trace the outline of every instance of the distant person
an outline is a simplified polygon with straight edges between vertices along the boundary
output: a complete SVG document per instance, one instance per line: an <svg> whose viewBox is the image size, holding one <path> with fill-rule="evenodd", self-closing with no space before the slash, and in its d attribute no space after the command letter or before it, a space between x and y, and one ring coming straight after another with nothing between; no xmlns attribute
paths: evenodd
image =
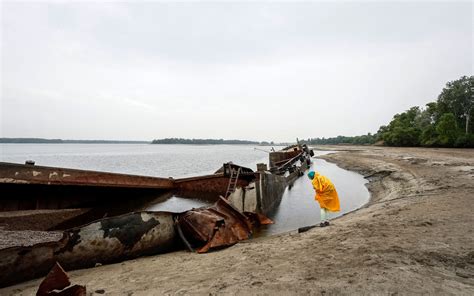
<svg viewBox="0 0 474 296"><path fill-rule="evenodd" d="M309 179L312 180L312 185L316 192L315 198L319 203L321 212L321 221L320 226L324 227L329 225L329 221L327 219L327 212L335 212L340 211L340 205L339 201L338 194L333 184L327 177L323 176L316 172L310 171L308 174Z"/></svg>

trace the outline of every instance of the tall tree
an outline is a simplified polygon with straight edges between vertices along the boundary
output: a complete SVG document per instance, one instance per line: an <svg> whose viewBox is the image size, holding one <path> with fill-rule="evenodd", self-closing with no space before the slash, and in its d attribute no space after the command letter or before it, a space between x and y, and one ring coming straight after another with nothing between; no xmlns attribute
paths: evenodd
<svg viewBox="0 0 474 296"><path fill-rule="evenodd" d="M438 107L440 114L449 113L453 113L459 127L464 129L466 134L470 133L472 130L471 118L473 117L474 109L474 76L464 76L459 79L454 81L448 82L438 98Z"/></svg>

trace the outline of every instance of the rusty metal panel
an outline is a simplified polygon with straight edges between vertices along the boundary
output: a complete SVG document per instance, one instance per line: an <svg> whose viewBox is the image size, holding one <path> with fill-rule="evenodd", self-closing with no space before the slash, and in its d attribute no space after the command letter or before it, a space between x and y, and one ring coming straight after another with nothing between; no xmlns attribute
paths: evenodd
<svg viewBox="0 0 474 296"><path fill-rule="evenodd" d="M228 184L229 178L221 174L217 175L213 175L203 176L188 178L179 179L175 180L177 189L181 191L185 191L210 192L214 192L218 193L222 195L224 194Z"/></svg>
<svg viewBox="0 0 474 296"><path fill-rule="evenodd" d="M189 197L194 197L201 198L205 195L207 195L209 200L215 201L218 200L219 196L225 194L229 183L229 177L226 177L222 174L215 175L203 176L198 177L181 179L176 179L176 186L179 192L183 195ZM238 180L237 185L239 187L243 187L249 185L249 179L242 178Z"/></svg>
<svg viewBox="0 0 474 296"><path fill-rule="evenodd" d="M167 178L162 178L112 173L93 171L72 169L18 164L0 162L0 183L19 184L66 185L91 186L123 187L140 188L174 189L174 180Z"/></svg>
<svg viewBox="0 0 474 296"><path fill-rule="evenodd" d="M228 246L236 243L239 241L249 239L252 233L252 225L249 219L232 206L221 196L214 206L207 208L194 209L186 212L180 215L178 222L183 230L187 240L197 245L199 253L203 253L213 248Z"/></svg>

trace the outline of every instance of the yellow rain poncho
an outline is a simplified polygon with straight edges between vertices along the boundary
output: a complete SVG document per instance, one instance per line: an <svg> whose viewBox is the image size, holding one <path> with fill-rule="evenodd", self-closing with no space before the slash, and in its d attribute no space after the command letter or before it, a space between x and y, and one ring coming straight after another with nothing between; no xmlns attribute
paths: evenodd
<svg viewBox="0 0 474 296"><path fill-rule="evenodd" d="M340 205L339 201L338 194L333 184L327 177L323 176L316 172L312 181L312 184L316 192L315 198L319 203L321 208L323 208L333 212L340 211Z"/></svg>

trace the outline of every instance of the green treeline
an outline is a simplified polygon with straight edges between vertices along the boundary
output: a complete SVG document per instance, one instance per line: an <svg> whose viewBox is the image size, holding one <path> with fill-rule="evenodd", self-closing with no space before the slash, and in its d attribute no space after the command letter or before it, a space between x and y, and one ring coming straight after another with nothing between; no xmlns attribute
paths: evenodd
<svg viewBox="0 0 474 296"><path fill-rule="evenodd" d="M464 76L459 79L454 81L448 82L438 97L436 102L428 103L425 108L413 107L402 113L396 114L388 125L381 126L376 134L369 134L360 136L350 137L339 136L334 138L320 138L308 139L305 143L314 144L359 144L359 145L380 143L389 146L413 146L436 147L474 147L474 125L473 121L474 113L474 76Z"/></svg>
<svg viewBox="0 0 474 296"><path fill-rule="evenodd" d="M355 136L354 137L340 136L329 138L313 138L302 142L308 143L312 145L332 145L341 144L360 145L375 144L377 140L378 134L374 134L368 133L367 135Z"/></svg>
<svg viewBox="0 0 474 296"><path fill-rule="evenodd" d="M152 141L152 144L197 144L195 145L210 144L214 145L217 144L256 144L258 145L266 142L247 141L245 140L235 140L213 139L194 139L174 138L167 138L163 139L156 139Z"/></svg>

